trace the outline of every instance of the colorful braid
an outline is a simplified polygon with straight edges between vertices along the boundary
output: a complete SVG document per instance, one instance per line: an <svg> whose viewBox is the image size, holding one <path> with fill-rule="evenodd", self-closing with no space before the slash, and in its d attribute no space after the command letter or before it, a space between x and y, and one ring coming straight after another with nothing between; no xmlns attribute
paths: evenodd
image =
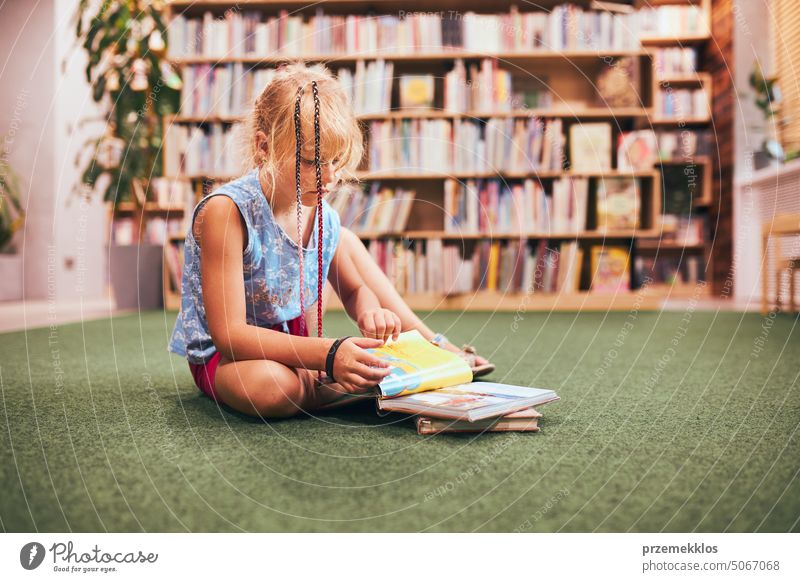
<svg viewBox="0 0 800 582"><path fill-rule="evenodd" d="M297 93L295 105L294 118L296 141L296 200L297 232L299 264L299 275L300 327L300 334L305 336L304 281L304 263L302 221L302 206L301 199L302 195L301 176L302 153L301 148L302 137L301 130L301 103L304 87L299 87Z"/></svg>
<svg viewBox="0 0 800 582"><path fill-rule="evenodd" d="M318 317L317 321L318 333L318 337L323 337L323 316L322 312L323 294L323 222L322 201L323 197L322 188L322 180L320 146L320 122L319 118L320 108L320 103L318 93L318 89L316 81L312 81L312 92L314 100L314 123L315 145L316 184L317 194L318 242L318 289L317 311Z"/></svg>

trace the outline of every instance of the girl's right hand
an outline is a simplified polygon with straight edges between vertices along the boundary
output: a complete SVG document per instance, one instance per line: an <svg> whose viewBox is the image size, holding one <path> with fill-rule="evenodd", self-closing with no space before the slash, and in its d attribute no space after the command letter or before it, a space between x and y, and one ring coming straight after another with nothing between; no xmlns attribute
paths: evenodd
<svg viewBox="0 0 800 582"><path fill-rule="evenodd" d="M334 381L351 393L365 393L378 384L391 372L391 365L366 351L367 348L376 348L384 345L384 340L359 337L350 337L339 346L334 358L333 367Z"/></svg>

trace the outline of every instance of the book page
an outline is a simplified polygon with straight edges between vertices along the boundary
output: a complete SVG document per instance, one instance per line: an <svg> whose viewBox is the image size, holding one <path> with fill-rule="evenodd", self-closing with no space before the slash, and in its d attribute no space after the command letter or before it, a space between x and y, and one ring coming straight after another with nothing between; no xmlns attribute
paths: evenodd
<svg viewBox="0 0 800 582"><path fill-rule="evenodd" d="M382 397L393 397L441 388L472 381L472 371L465 361L456 354L438 347L425 340L416 329L400 334L398 341L376 348L371 348L367 350L383 360L389 362L393 370L378 386Z"/></svg>

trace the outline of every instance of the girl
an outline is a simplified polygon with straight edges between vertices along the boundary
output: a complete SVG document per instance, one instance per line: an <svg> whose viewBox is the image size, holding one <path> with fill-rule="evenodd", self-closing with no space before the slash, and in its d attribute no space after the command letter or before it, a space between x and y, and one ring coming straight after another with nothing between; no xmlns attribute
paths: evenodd
<svg viewBox="0 0 800 582"><path fill-rule="evenodd" d="M249 164L254 170L214 191L197 205L186 241L181 308L168 349L187 358L197 386L208 396L241 412L262 417L283 417L320 408L341 398L344 393L366 392L389 374L390 366L368 352L406 329L418 329L427 339L438 339L404 304L357 237L340 227L339 217L322 197L338 179L350 177L362 157L362 135L342 88L324 67L285 66L259 95L249 120ZM323 291L326 279L365 338L322 338L322 317L326 295ZM437 342L448 350L459 351L440 335ZM309 337L307 330L316 328L318 337Z"/></svg>

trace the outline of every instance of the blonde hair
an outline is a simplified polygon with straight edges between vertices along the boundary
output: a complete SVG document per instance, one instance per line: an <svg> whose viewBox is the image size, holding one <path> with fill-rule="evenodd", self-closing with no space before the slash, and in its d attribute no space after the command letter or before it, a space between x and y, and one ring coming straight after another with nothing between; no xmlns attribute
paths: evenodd
<svg viewBox="0 0 800 582"><path fill-rule="evenodd" d="M313 145L314 135L314 103L311 87L312 80L317 82L320 106L320 154L323 162L336 159L336 169L343 179L355 179L354 173L360 163L363 153L363 139L361 129L351 107L348 97L336 78L322 65L307 66L301 63L293 63L280 68L256 100L251 111L244 121L242 130L246 146L245 161L250 168L259 166L273 186L279 165L288 157L294 161L296 142L294 120L295 103L298 89L304 87L301 103L301 122L303 146L309 139ZM266 137L266 151L258 147L256 136L260 130Z"/></svg>

